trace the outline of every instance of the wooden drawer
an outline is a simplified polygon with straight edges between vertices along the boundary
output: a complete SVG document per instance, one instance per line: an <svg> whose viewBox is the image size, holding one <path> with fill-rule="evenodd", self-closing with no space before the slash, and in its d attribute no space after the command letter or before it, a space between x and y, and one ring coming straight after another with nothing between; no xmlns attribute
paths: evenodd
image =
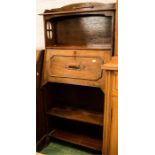
<svg viewBox="0 0 155 155"><path fill-rule="evenodd" d="M103 64L103 60L101 58L97 57L78 56L75 57L71 56L61 56L58 55L51 57L50 61L49 72L50 72L49 75L52 76L56 77L69 78L87 80L98 80L102 77L102 73L101 66Z"/></svg>
<svg viewBox="0 0 155 155"><path fill-rule="evenodd" d="M104 72L101 68L102 65L110 60L111 55L111 51L109 50L71 50L63 49L65 50L57 49L47 49L45 54L44 63L43 85L47 83L48 82L53 82L60 83L73 84L87 86L97 87L101 87L102 91L104 88Z"/></svg>

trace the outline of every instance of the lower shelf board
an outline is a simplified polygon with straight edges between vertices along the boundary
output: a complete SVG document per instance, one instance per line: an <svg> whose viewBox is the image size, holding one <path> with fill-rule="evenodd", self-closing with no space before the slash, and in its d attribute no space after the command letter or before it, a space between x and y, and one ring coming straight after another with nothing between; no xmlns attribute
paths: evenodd
<svg viewBox="0 0 155 155"><path fill-rule="evenodd" d="M101 126L103 125L103 117L102 113L96 112L97 113L88 111L82 109L78 109L69 107L54 107L48 111L47 114L50 115L58 117L67 119L72 120L74 120L87 123L93 124Z"/></svg>
<svg viewBox="0 0 155 155"><path fill-rule="evenodd" d="M102 149L102 141L101 139L93 138L83 135L77 133L77 134L61 130L57 129L54 129L54 130L50 132L49 136L53 138L61 140L75 144L89 148L99 151L103 150Z"/></svg>

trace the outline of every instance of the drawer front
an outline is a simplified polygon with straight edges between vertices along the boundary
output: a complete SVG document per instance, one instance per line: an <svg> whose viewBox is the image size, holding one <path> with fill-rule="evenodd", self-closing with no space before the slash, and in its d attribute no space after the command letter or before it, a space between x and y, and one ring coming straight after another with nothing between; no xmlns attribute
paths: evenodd
<svg viewBox="0 0 155 155"><path fill-rule="evenodd" d="M75 57L71 56L55 55L50 58L49 69L48 68L49 74L50 76L55 77L69 78L85 80L89 80L96 81L102 78L102 74L101 65L103 64L103 60L101 58L97 57L78 56Z"/></svg>
<svg viewBox="0 0 155 155"><path fill-rule="evenodd" d="M109 50L71 50L63 49L65 50L59 49L46 49L44 60L44 66L42 82L42 86L50 82L58 83L73 84L87 86L96 87L100 87L104 92L105 80L105 72L101 68L102 65L110 60L111 56L111 51Z"/></svg>

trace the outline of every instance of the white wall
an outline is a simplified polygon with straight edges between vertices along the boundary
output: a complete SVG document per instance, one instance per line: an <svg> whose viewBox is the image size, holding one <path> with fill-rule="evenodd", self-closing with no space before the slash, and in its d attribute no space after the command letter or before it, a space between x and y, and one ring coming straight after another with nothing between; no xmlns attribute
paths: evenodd
<svg viewBox="0 0 155 155"><path fill-rule="evenodd" d="M67 5L73 3L90 2L96 2L109 3L113 3L117 1L115 0L37 0L37 9L36 11L38 15L40 13L43 13L45 9L49 9L63 7L61 6ZM39 49L44 49L44 34L43 29L44 31L43 26L43 17L41 16L37 15L36 20L36 48Z"/></svg>

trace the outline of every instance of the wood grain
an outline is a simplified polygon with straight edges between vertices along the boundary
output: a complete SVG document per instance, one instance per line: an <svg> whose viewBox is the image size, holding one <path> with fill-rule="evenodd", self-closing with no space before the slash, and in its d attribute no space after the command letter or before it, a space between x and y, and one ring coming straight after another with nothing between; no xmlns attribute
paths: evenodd
<svg viewBox="0 0 155 155"><path fill-rule="evenodd" d="M66 78L79 79L95 81L100 79L102 77L102 73L101 66L103 63L102 59L97 57L79 56L53 56L50 60L50 66L49 68L50 76Z"/></svg>
<svg viewBox="0 0 155 155"><path fill-rule="evenodd" d="M81 85L85 86L100 87L104 92L104 70L102 73L101 66L102 64L108 62L110 59L112 54L110 50L61 50L47 49L45 54L44 67L44 75L42 83L42 85L44 85L48 82L53 82L64 83ZM80 64L84 65L84 68L80 70L68 70L64 67L71 64L71 60L72 62L73 63ZM54 56L61 56L61 63L59 59L59 63L54 63L54 67L51 66L51 61L53 57ZM59 74L56 76L51 76L52 71ZM95 62L91 62L94 61L95 59Z"/></svg>
<svg viewBox="0 0 155 155"><path fill-rule="evenodd" d="M102 10L100 11L105 11L109 10L114 11L115 9L115 3L106 4L102 3L78 3L76 4L72 4L64 6L63 7L49 10L45 10L43 14L41 14L41 15L60 14L76 13L83 12L89 12L98 11Z"/></svg>
<svg viewBox="0 0 155 155"><path fill-rule="evenodd" d="M57 37L57 44L60 45L71 45L82 46L87 45L91 46L96 45L111 45L112 39L112 23L111 17L98 16L98 15L91 16L85 15L87 16L76 16L78 17L73 16L65 18L64 17L59 19L60 20L56 21L56 27L57 33L56 31Z"/></svg>
<svg viewBox="0 0 155 155"><path fill-rule="evenodd" d="M102 145L102 140L97 139L89 137L85 135L78 134L73 132L74 133L70 132L64 131L56 129L50 136L53 138L59 139L65 141L75 144L83 146L89 148L94 149L100 151L101 151Z"/></svg>
<svg viewBox="0 0 155 155"><path fill-rule="evenodd" d="M104 136L103 143L103 154L110 155L118 155L118 70L117 65L118 65L117 61L117 57L114 57L110 62L102 66L102 68L106 70L106 73L105 78L106 76L105 96L104 115L104 127L103 138Z"/></svg>
<svg viewBox="0 0 155 155"><path fill-rule="evenodd" d="M82 4L78 4L66 6L59 9L46 10L44 14L44 21L45 39L46 47L57 46L77 46L75 47L80 48L82 47L86 49L90 48L91 49L95 48L98 49L104 49L108 47L112 48L113 49L114 42L113 44L114 31L115 27L114 26L114 16L115 4L106 4L106 5L102 3L98 4L99 3L80 3ZM47 24L48 26L50 22L52 26L52 29L47 28ZM48 38L50 33L52 33L52 37Z"/></svg>
<svg viewBox="0 0 155 155"><path fill-rule="evenodd" d="M111 130L110 145L110 153L108 154L113 155L118 155L118 100L117 96L114 96L113 94L112 99L112 115Z"/></svg>
<svg viewBox="0 0 155 155"><path fill-rule="evenodd" d="M68 107L62 107L58 106L60 107L55 107L48 111L47 114L50 115L62 118L65 118L70 120L74 120L76 121L88 123L102 126L103 121L103 117L102 113L90 111L88 111L81 109L70 107L66 106Z"/></svg>
<svg viewBox="0 0 155 155"><path fill-rule="evenodd" d="M118 68L118 57L117 56L113 56L115 57L111 57L113 58L107 63L101 66L102 69L105 70L116 70L117 72Z"/></svg>

